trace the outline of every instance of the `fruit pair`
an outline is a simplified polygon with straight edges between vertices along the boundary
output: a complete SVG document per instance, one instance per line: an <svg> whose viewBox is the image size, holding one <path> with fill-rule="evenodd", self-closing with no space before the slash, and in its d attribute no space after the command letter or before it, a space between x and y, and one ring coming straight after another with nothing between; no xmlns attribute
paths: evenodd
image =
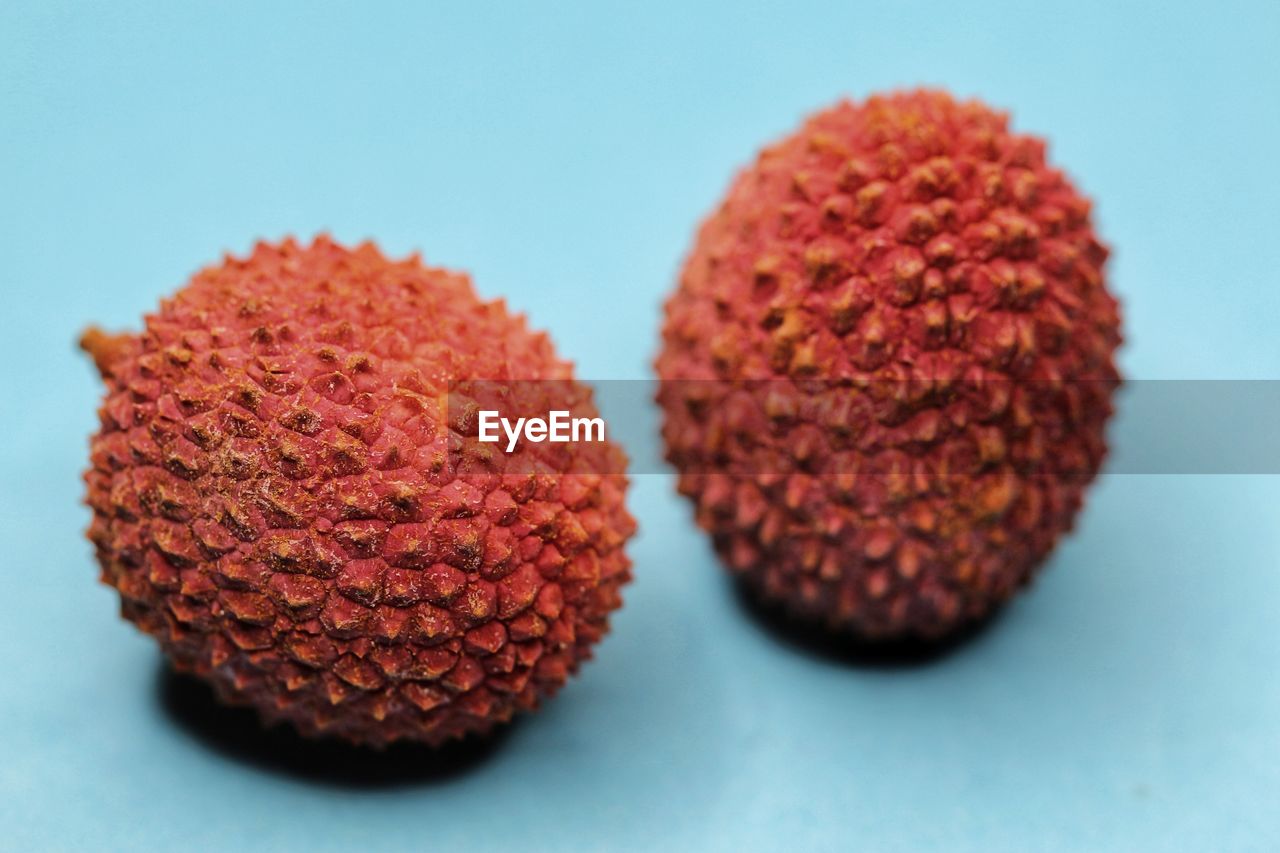
<svg viewBox="0 0 1280 853"><path fill-rule="evenodd" d="M384 258L371 244L348 250L322 238L307 248L288 241L202 271L131 336L84 336L108 388L86 478L101 577L121 593L123 614L157 639L177 667L206 677L224 698L313 733L378 745L406 738L433 743L488 729L554 692L592 651L630 573L624 546L636 526L624 507L623 454L612 444L524 445L507 454L475 442L475 381L508 404L595 416L589 393L548 342L500 303L480 303L465 276ZM1103 457L1120 320L1101 277L1106 251L1093 236L1088 203L1045 160L1041 141L1009 133L1004 115L931 91L838 104L760 155L702 227L667 309L658 369L667 454L723 560L755 592L836 630L872 639L941 636L986 615L1022 585L1069 526Z"/></svg>

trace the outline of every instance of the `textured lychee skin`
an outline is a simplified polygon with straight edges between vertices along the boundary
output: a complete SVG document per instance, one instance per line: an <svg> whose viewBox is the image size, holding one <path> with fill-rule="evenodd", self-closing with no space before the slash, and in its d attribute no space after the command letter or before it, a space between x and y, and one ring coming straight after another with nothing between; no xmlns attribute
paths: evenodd
<svg viewBox="0 0 1280 853"><path fill-rule="evenodd" d="M559 380L527 388L557 388L563 408L590 407L589 395L543 334L532 332L500 302L481 303L464 275L424 267L416 258L390 262L369 243L350 251L322 237L311 246L258 244L251 256L204 270L154 314L137 337L88 333L83 342L103 372L107 390L85 480L102 580L120 591L123 614L156 639L177 668L207 678L226 702L253 706L268 720L287 720L302 732L378 746L402 739L434 744L489 729L555 692L592 652L630 574L623 546L635 529L625 506L622 451L607 443L560 445L473 458L464 454L447 394L458 380Z"/></svg>
<svg viewBox="0 0 1280 853"><path fill-rule="evenodd" d="M1008 131L1007 117L978 102L957 102L943 92L919 91L845 102L816 114L738 175L718 209L703 224L666 309L658 369L667 455L722 559L750 590L800 616L867 640L936 638L984 617L1025 583L1072 522L1106 453L1104 430L1118 376L1112 358L1120 339L1118 307L1102 279L1107 251L1093 234L1089 204L1046 159L1042 140Z"/></svg>

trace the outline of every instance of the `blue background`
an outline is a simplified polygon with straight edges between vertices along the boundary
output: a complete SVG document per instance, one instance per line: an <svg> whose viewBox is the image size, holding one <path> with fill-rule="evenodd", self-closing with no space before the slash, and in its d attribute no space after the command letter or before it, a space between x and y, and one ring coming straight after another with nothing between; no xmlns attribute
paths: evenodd
<svg viewBox="0 0 1280 853"><path fill-rule="evenodd" d="M1052 154L1096 200L1099 226L1116 249L1110 276L1127 309L1126 373L1145 378L1280 378L1280 159L1280 5L1263 3L1023 3L788 4L649 2L627 12L580 5L454 3L435 11L369 4L5 3L0 10L0 477L0 848L424 849L1280 849L1280 476L1107 476L1097 484L1085 515L1038 582L989 630L943 657L911 666L846 661L789 643L741 608L665 474L636 478L635 582L596 661L553 703L451 773L406 772L382 785L290 772L247 732L230 748L208 733L226 722L194 696L166 703L155 645L116 617L116 594L95 582L79 479L99 388L72 341L86 322L125 328L223 250L244 253L256 238L329 231L346 242L374 235L393 254L421 248L429 261L471 270L483 295L503 295L548 330L588 379L644 377L655 347L658 307L698 221L756 149L835 97L925 82L1013 109L1017 127L1050 135Z"/></svg>

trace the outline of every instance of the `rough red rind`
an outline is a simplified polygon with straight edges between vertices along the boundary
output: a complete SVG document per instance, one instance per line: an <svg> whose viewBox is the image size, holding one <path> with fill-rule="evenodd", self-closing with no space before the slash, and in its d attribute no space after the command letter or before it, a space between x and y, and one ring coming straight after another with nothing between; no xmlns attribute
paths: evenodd
<svg viewBox="0 0 1280 853"><path fill-rule="evenodd" d="M205 269L147 320L142 335L110 337L92 330L83 339L108 387L85 479L93 519L90 531L105 582L120 591L123 615L156 638L177 667L209 679L225 701L253 706L268 720L286 720L308 735L327 735L378 746L404 738L434 744L489 728L557 691L605 632L631 565L622 549L635 527L624 506L624 477L621 453L613 444L579 444L557 456L564 468L502 469L525 450L475 460L448 454L447 393L457 380L558 380L521 387L572 389L575 408L590 398L544 334L532 332L500 302L481 303L464 275L423 267L416 257L394 263L368 243L350 251L322 237L311 246L258 244L251 256Z"/></svg>
<svg viewBox="0 0 1280 853"><path fill-rule="evenodd" d="M719 208L703 224L666 310L658 366L667 456L680 472L679 484L725 562L751 589L800 615L867 638L937 637L983 617L1025 583L1073 519L1106 451L1104 428L1118 376L1112 358L1120 339L1118 305L1104 286L1105 249L1094 236L1088 203L1046 159L1042 140L1009 132L1005 114L934 91L915 91L838 104L809 118L799 131L767 149L736 178Z"/></svg>

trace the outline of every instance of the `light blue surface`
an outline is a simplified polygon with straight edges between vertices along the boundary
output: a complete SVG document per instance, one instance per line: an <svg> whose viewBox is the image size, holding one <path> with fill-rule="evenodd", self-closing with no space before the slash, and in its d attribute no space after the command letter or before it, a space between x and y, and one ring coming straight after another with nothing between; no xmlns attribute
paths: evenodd
<svg viewBox="0 0 1280 853"><path fill-rule="evenodd" d="M1116 251L1110 275L1126 306L1128 375L1158 378L1280 378L1280 159L1280 6L1256 4L1102 3L723 4L647 3L627 13L577 6L451 4L439 13L373 5L5 3L0 9L0 413L0 632L0 849L475 849L1280 850L1280 477L1111 476L1101 480L1079 525L1036 585L991 630L937 662L915 667L856 666L812 656L781 642L739 608L667 476L638 477L632 504L644 530L633 546L637 578L599 656L563 694L467 771L443 780L375 789L323 785L269 771L210 747L165 713L156 697L158 657L151 641L117 619L115 594L95 583L79 480L99 388L71 342L86 322L125 327L224 249L243 253L255 238L329 231L344 241L375 236L395 254L421 247L429 261L470 269L485 295L503 295L553 335L587 378L643 377L655 346L658 305L699 219L754 150L836 96L926 81L1014 109L1016 126L1052 136L1051 154L1098 200L1098 222Z"/></svg>

